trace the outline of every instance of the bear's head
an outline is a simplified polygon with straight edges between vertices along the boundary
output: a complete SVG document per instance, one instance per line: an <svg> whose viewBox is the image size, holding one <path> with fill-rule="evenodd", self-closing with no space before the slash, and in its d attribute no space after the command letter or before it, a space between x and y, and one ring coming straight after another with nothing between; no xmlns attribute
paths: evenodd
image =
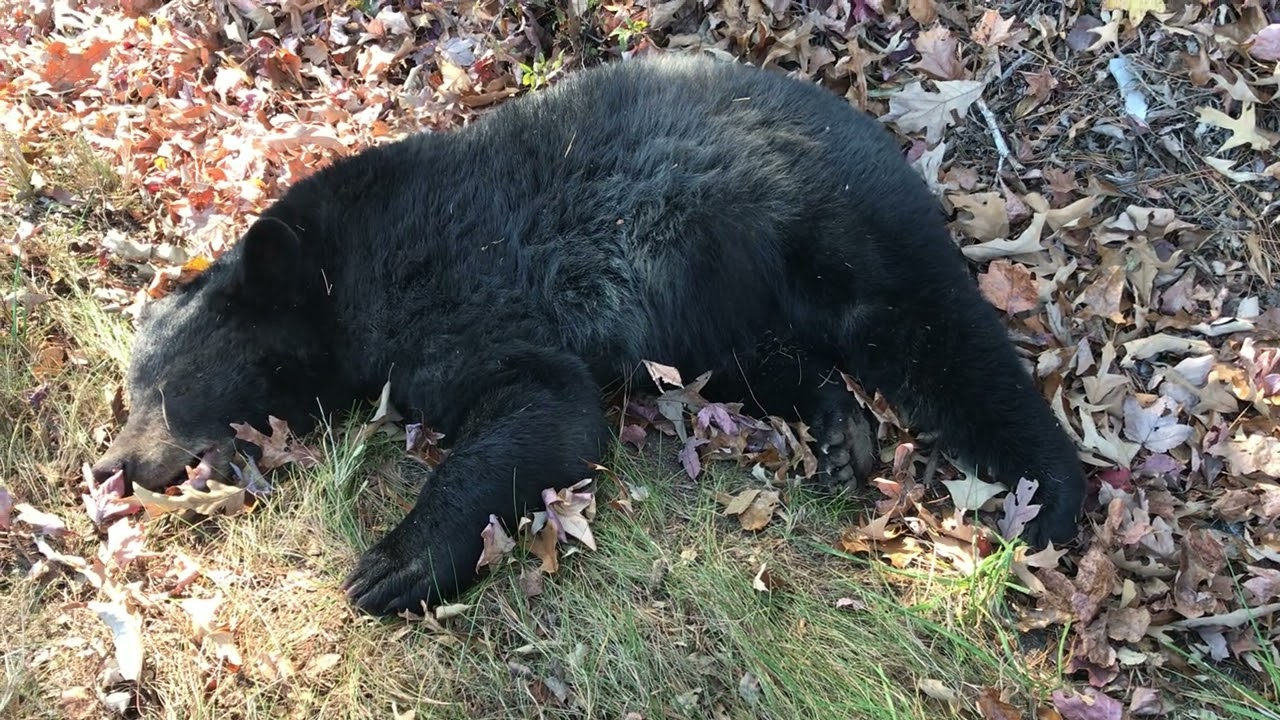
<svg viewBox="0 0 1280 720"><path fill-rule="evenodd" d="M218 476L225 478L236 446L231 423L249 423L265 431L269 414L285 419L295 431L306 431L333 383L329 310L318 260L308 255L292 226L278 219L266 216L255 223L236 246L193 281L143 308L126 382L130 418L93 470L99 479L123 468L126 481L154 490L184 479L186 468L207 460Z"/></svg>

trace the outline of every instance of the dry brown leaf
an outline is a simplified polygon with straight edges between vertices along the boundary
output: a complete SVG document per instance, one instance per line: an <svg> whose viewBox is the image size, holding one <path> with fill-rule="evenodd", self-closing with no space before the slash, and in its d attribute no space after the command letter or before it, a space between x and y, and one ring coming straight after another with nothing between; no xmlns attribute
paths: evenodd
<svg viewBox="0 0 1280 720"><path fill-rule="evenodd" d="M881 122L892 122L905 132L926 131L926 142L932 145L940 141L945 130L954 124L968 112L970 106L981 97L985 83L978 81L955 80L937 82L937 92L929 92L918 82L910 84L890 99L890 112L880 117Z"/></svg>
<svg viewBox="0 0 1280 720"><path fill-rule="evenodd" d="M747 489L730 499L725 509L725 514L736 516L742 528L749 531L757 531L767 526L781 502L779 493L771 490Z"/></svg>
<svg viewBox="0 0 1280 720"><path fill-rule="evenodd" d="M915 47L922 58L911 66L920 70L939 80L956 80L965 76L966 72L960 56L960 47L959 40L953 36L949 30L940 24L920 33L914 42Z"/></svg>
<svg viewBox="0 0 1280 720"><path fill-rule="evenodd" d="M184 483L169 489L177 491L173 495L154 492L135 484L133 498L151 514L161 514L177 511L192 511L202 515L234 515L245 509L246 489L209 479L207 491L202 491Z"/></svg>
<svg viewBox="0 0 1280 720"><path fill-rule="evenodd" d="M986 241L1008 237L1010 229L1005 199L997 192L949 195L948 200L960 211L957 222L965 236L981 241Z"/></svg>
<svg viewBox="0 0 1280 720"><path fill-rule="evenodd" d="M1012 263L1006 260L996 260L991 263L985 272L979 274L978 282L981 293L992 305L1009 315L1013 315L1037 308L1039 304L1038 284L1036 278L1024 265Z"/></svg>

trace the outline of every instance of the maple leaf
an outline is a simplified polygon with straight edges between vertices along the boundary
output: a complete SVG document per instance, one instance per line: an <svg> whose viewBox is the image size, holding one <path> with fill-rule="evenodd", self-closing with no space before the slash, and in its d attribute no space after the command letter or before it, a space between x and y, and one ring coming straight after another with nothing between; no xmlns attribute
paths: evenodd
<svg viewBox="0 0 1280 720"><path fill-rule="evenodd" d="M936 82L937 92L928 92L919 81L912 83L890 98L890 111L879 118L883 122L892 122L905 132L925 130L927 142L932 145L940 141L945 130L957 122L956 116L966 114L970 106L981 97L985 83L980 81L953 80Z"/></svg>
<svg viewBox="0 0 1280 720"><path fill-rule="evenodd" d="M1255 150L1265 150L1275 143L1274 138L1263 134L1257 127L1256 108L1255 103L1243 102L1240 117L1234 118L1218 110L1207 107L1197 108L1199 122L1228 130L1231 134L1218 149L1219 152L1242 145L1248 145Z"/></svg>
<svg viewBox="0 0 1280 720"><path fill-rule="evenodd" d="M997 260L990 263L987 270L978 276L979 289L984 297L994 306L1011 316L1021 312L1032 310L1039 306L1039 292L1036 278L1026 266L1009 262L1008 260Z"/></svg>

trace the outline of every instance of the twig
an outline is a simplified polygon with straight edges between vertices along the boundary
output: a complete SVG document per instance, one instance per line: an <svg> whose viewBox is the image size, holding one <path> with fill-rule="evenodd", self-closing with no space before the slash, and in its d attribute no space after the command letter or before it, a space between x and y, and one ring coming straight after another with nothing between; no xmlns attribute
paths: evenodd
<svg viewBox="0 0 1280 720"><path fill-rule="evenodd" d="M1017 172L1022 172L1026 168L1013 156L999 127L998 120L981 97L976 104L984 119L991 133L997 151L1002 163L1006 163Z"/></svg>

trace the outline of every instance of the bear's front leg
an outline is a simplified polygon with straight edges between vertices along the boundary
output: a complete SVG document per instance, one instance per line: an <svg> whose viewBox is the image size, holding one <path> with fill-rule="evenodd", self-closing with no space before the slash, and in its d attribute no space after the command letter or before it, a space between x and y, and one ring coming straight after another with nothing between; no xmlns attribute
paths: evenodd
<svg viewBox="0 0 1280 720"><path fill-rule="evenodd" d="M388 614L449 600L476 582L476 565L483 548L481 533L492 513L511 526L526 509L537 505L543 488L566 488L589 474L588 463L598 459L608 437L598 390L584 365L574 356L528 347L505 352L493 366L464 372L450 382L472 384L456 396L468 397L468 406L445 411L457 415L452 450L421 492L412 510L398 526L363 554L343 586L353 604L370 614ZM428 398L442 394L428 390L420 394Z"/></svg>

